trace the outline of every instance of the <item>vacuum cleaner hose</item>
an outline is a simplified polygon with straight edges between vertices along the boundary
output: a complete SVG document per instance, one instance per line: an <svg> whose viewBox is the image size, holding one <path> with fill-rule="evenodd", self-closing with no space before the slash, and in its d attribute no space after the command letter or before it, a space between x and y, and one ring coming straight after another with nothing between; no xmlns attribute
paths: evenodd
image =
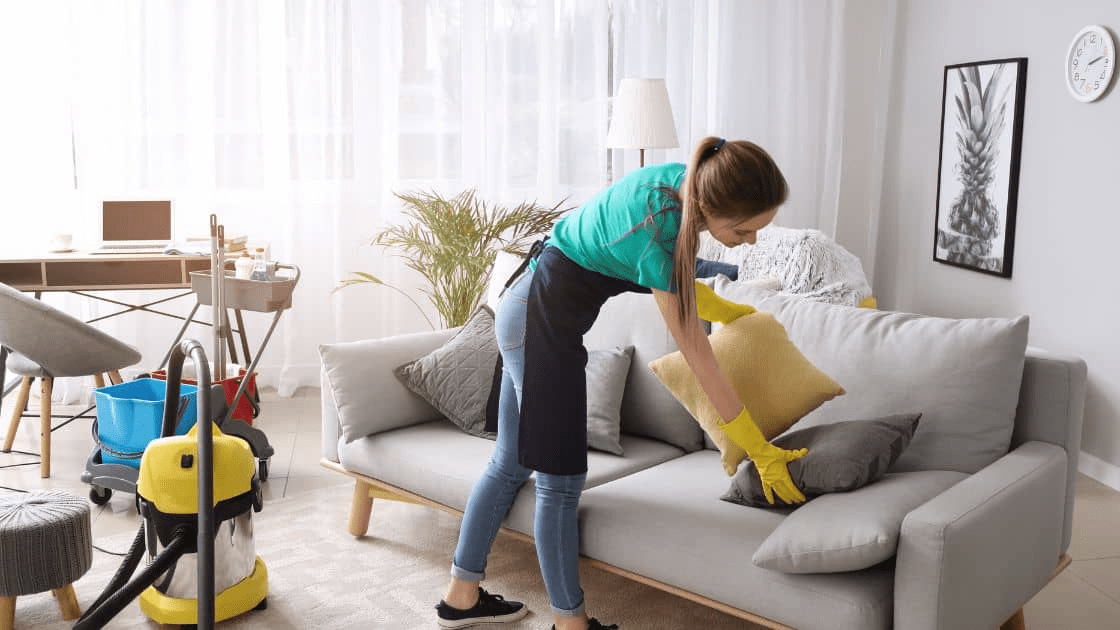
<svg viewBox="0 0 1120 630"><path fill-rule="evenodd" d="M178 531L175 536L161 553L131 581L124 585L118 584L129 577L139 561L144 547L144 531L141 527L126 560L102 595L74 625L74 630L94 630L103 627L128 604L163 574L172 567L194 541L194 532ZM128 565L132 567L125 572Z"/></svg>

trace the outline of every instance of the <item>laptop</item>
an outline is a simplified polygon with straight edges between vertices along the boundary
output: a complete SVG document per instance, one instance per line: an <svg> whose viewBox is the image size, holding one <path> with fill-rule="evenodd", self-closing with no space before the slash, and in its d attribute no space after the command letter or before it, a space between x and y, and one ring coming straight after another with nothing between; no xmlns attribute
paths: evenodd
<svg viewBox="0 0 1120 630"><path fill-rule="evenodd" d="M162 253L172 242L173 215L171 200L139 200L137 201L104 201L102 205L102 239L100 245L90 252L96 254L121 254Z"/></svg>

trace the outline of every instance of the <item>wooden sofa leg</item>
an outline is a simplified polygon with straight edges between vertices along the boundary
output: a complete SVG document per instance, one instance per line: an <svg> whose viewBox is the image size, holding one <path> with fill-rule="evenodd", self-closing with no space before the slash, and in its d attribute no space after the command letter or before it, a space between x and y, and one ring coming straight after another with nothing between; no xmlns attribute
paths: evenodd
<svg viewBox="0 0 1120 630"><path fill-rule="evenodd" d="M1026 630L1024 612L1021 608L1000 626L1000 630Z"/></svg>
<svg viewBox="0 0 1120 630"><path fill-rule="evenodd" d="M356 479L349 517L348 526L349 533L356 537L364 536L368 530L373 501L372 485Z"/></svg>

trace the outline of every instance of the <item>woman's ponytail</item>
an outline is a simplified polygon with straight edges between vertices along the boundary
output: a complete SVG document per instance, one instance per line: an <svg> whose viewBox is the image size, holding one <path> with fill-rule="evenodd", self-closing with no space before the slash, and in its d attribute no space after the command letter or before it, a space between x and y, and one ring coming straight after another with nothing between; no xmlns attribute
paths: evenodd
<svg viewBox="0 0 1120 630"><path fill-rule="evenodd" d="M695 293L695 268L696 256L699 249L699 235L706 223L700 210L699 186L698 182L701 163L718 153L725 143L723 139L711 135L700 141L694 151L686 170L685 178L681 187L681 222L674 250L670 285L676 289L678 297L678 320L683 323L696 316Z"/></svg>

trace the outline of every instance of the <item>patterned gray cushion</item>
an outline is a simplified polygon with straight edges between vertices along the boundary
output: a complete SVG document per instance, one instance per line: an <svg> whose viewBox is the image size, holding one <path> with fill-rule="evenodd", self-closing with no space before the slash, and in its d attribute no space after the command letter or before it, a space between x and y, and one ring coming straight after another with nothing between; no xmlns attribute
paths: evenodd
<svg viewBox="0 0 1120 630"><path fill-rule="evenodd" d="M482 305L447 343L421 358L397 367L395 373L409 389L423 398L458 427L472 435L492 438L493 434L485 431L487 403L491 392L498 350L494 327L494 313L488 306Z"/></svg>

